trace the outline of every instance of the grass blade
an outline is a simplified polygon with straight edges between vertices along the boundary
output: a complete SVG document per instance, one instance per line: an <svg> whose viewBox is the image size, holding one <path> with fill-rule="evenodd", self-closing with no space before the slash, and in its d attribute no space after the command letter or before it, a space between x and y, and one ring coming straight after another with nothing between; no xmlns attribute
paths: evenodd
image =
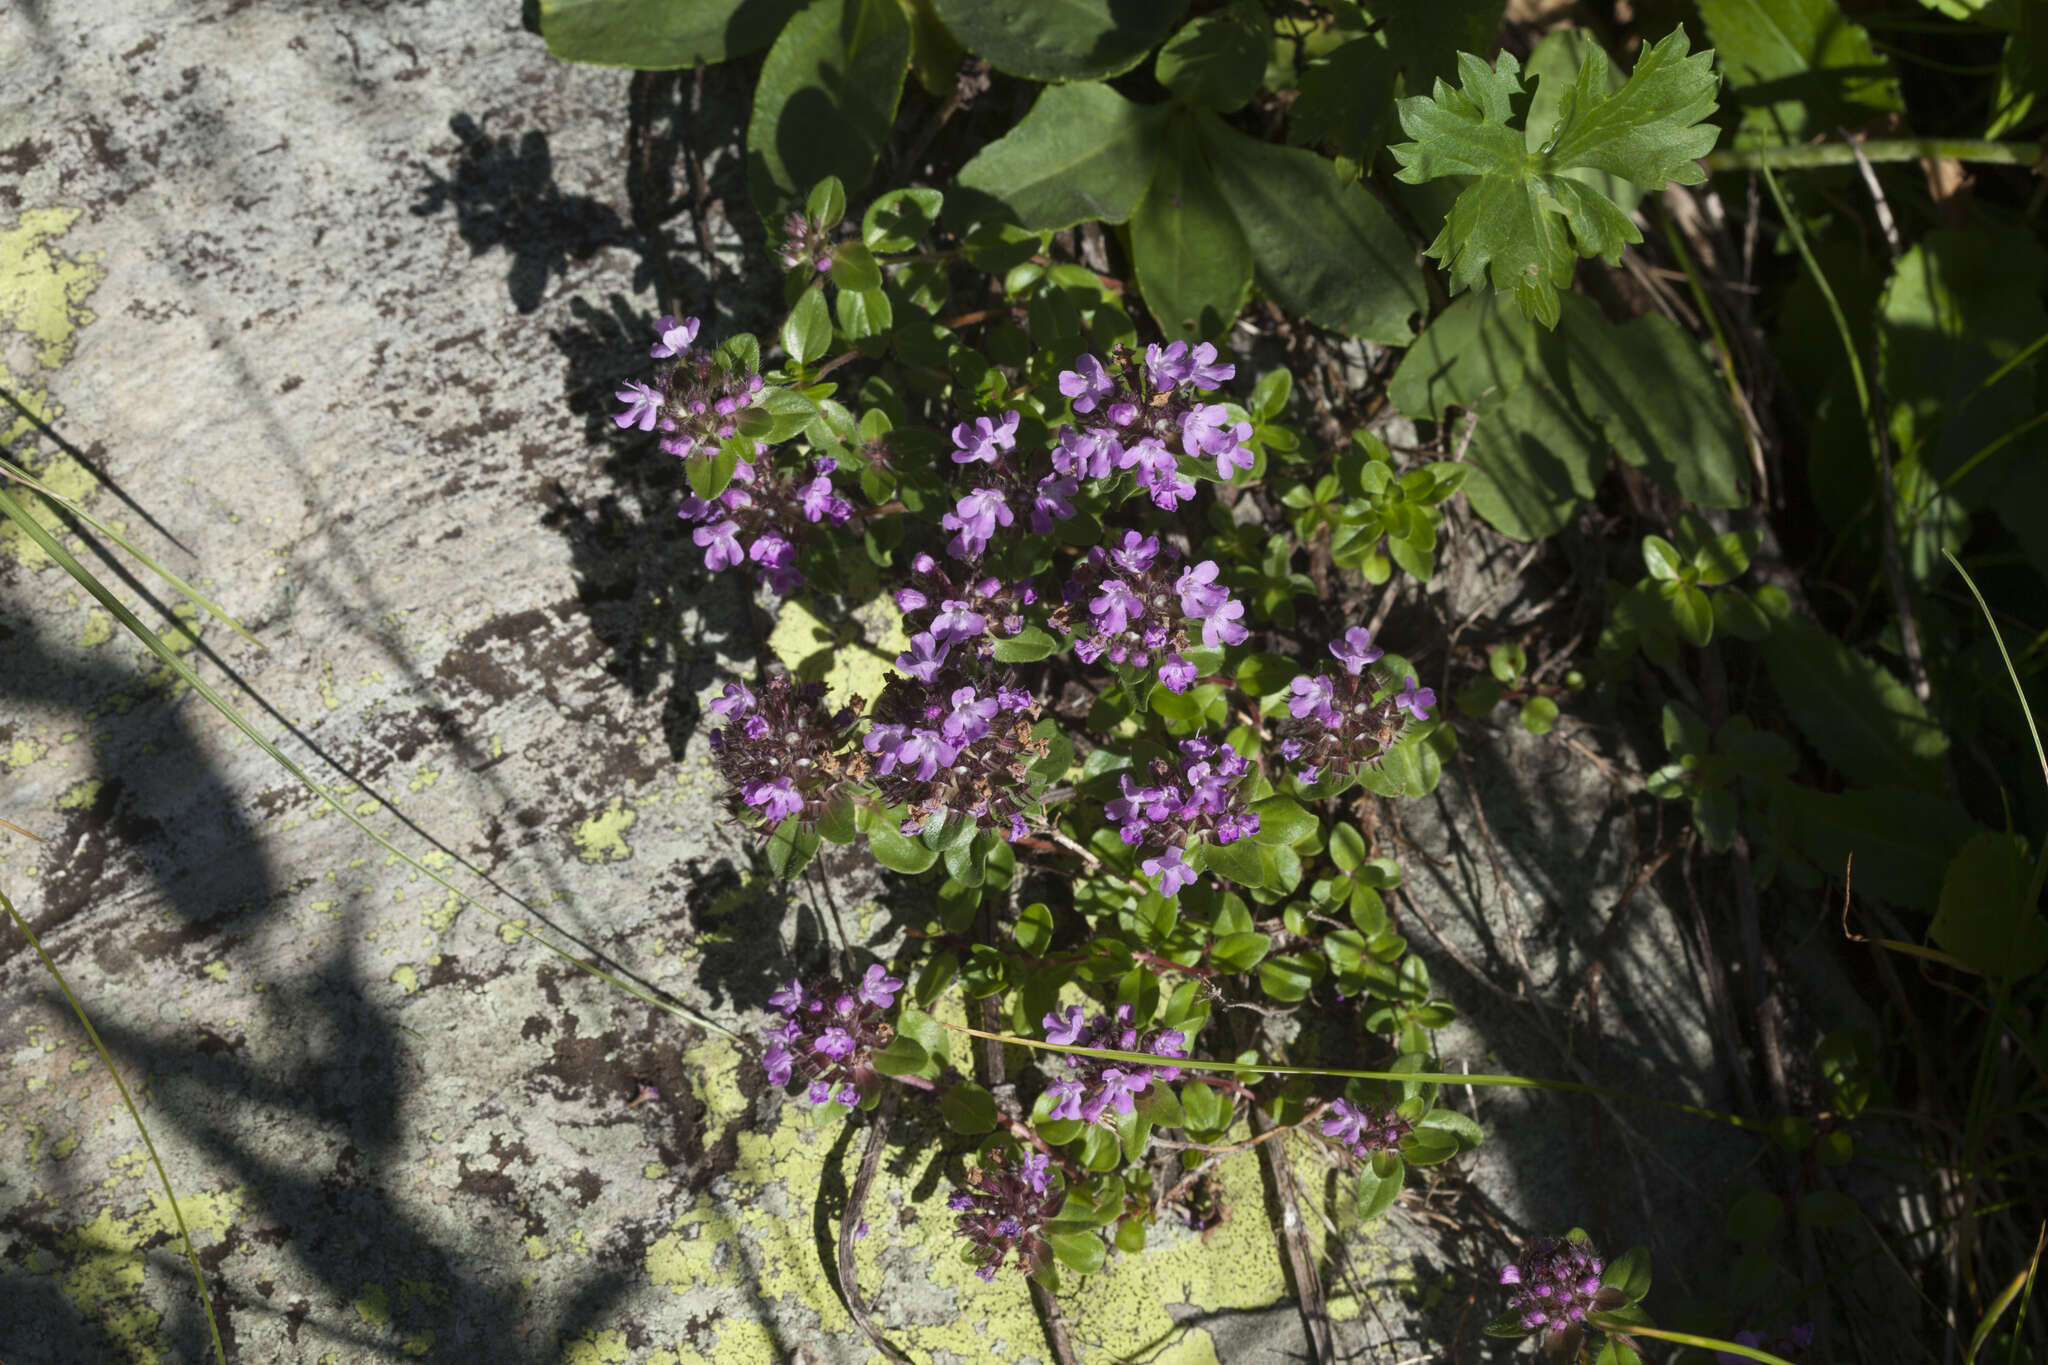
<svg viewBox="0 0 2048 1365"><path fill-rule="evenodd" d="M223 608L157 562L126 536L87 511L80 505L49 488L20 466L0 457L0 475L20 482L51 503L90 526L95 532L113 541L180 593L249 642L267 651L267 647Z"/></svg>
<svg viewBox="0 0 2048 1365"><path fill-rule="evenodd" d="M385 838L268 740L84 567L5 489L0 487L0 514L9 518L186 683L314 795L381 848L504 926L541 945L560 959L654 1007L733 1039L738 1036L706 1017L658 996L578 957L540 933L489 907Z"/></svg>
<svg viewBox="0 0 2048 1365"><path fill-rule="evenodd" d="M0 890L0 904L23 934L57 984L88 1037L101 1062L116 1086L155 1167L171 1210L211 1333L218 1365L228 1365L222 1338L213 1311L204 1276L174 1191L165 1168L130 1093L92 1023L69 986L66 979L25 920Z"/></svg>

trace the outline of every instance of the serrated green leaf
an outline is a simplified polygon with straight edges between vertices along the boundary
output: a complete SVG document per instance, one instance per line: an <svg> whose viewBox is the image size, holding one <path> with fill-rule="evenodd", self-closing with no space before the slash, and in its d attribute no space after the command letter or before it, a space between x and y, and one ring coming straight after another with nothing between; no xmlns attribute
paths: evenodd
<svg viewBox="0 0 2048 1365"><path fill-rule="evenodd" d="M1588 49L1577 79L1559 101L1557 120L1532 153L1525 130L1509 126L1515 99L1523 92L1518 59L1506 52L1491 66L1469 53L1459 54L1459 88L1439 80L1431 96L1403 99L1396 110L1410 141L1389 148L1401 165L1398 178L1414 185L1453 175L1476 177L1459 193L1429 254L1444 262L1457 289L1472 289L1490 280L1496 293L1513 293L1528 316L1555 327L1560 298L1580 254L1618 262L1623 247L1642 238L1624 211L1590 185L1562 174L1577 167L1601 171L1651 190L1705 179L1696 159L1711 149L1719 131L1701 121L1713 112L1715 82L1709 53L1692 55L1682 27L1642 52L1629 79L1619 91L1609 91L1606 56L1596 47Z"/></svg>
<svg viewBox="0 0 2048 1365"><path fill-rule="evenodd" d="M814 0L783 27L761 68L747 130L748 180L755 209L769 219L804 188L833 175L852 187L865 184L893 123L910 57L910 27L899 0Z"/></svg>
<svg viewBox="0 0 2048 1365"><path fill-rule="evenodd" d="M1873 658L1851 649L1809 621L1793 619L1777 623L1760 645L1773 683L1796 725L1820 753L1855 784L1939 788L1948 738L1908 687Z"/></svg>
<svg viewBox="0 0 2048 1365"><path fill-rule="evenodd" d="M1152 182L1169 106L1134 104L1104 85L1091 83L1046 88L1023 120L1002 138L980 150L960 171L952 204L956 214L995 204L1017 223L1035 231L1059 230L1093 218L1115 223L1128 219Z"/></svg>
<svg viewBox="0 0 2048 1365"><path fill-rule="evenodd" d="M1980 828L1956 802L1935 792L1853 789L1839 793L1823 793L1785 782L1772 786L1771 811L1781 838L1830 880L1841 880L1853 857L1853 880L1858 894L1870 894L1895 906L1917 909L1935 909L1949 863Z"/></svg>

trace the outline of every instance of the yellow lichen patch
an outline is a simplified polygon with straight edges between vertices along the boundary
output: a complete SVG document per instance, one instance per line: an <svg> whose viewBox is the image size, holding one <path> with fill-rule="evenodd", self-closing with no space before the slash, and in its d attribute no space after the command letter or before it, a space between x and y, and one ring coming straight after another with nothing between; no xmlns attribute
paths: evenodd
<svg viewBox="0 0 2048 1365"><path fill-rule="evenodd" d="M770 651L800 680L823 682L828 698L839 702L856 695L873 700L893 673L893 659L908 649L909 642L893 600L885 593L858 607L844 620L827 623L796 598L784 600L769 640Z"/></svg>
<svg viewBox="0 0 2048 1365"><path fill-rule="evenodd" d="M388 1326L391 1318L387 1292L380 1283L365 1284L353 1304L354 1309L363 1322L374 1327Z"/></svg>
<svg viewBox="0 0 2048 1365"><path fill-rule="evenodd" d="M61 810L87 810L94 805L104 784L100 779L89 779L76 784L57 797L56 807Z"/></svg>
<svg viewBox="0 0 2048 1365"><path fill-rule="evenodd" d="M109 1205L90 1222L62 1236L57 1243L61 1292L79 1313L101 1329L111 1349L107 1359L149 1365L161 1359L166 1348L159 1332L161 1314L142 1297L149 1249L170 1244L176 1237L176 1224L167 1201L160 1194L138 1213L124 1217ZM246 1197L239 1190L210 1195L185 1195L179 1202L187 1226L200 1246L207 1244L203 1234L224 1232L242 1213Z"/></svg>
<svg viewBox="0 0 2048 1365"><path fill-rule="evenodd" d="M0 765L11 771L24 768L38 761L48 754L47 746L33 737L14 739L4 756L0 756Z"/></svg>
<svg viewBox="0 0 2048 1365"><path fill-rule="evenodd" d="M84 304L105 274L94 252L70 259L48 244L65 234L81 215L82 209L60 207L24 211L11 229L0 230L0 326L26 334L37 347L36 360L45 369L57 369L71 358L78 329L96 317Z"/></svg>
<svg viewBox="0 0 2048 1365"><path fill-rule="evenodd" d="M615 797L603 811L594 814L580 824L573 836L580 860L592 864L622 861L630 857L632 851L623 834L637 822L637 814L620 798Z"/></svg>
<svg viewBox="0 0 2048 1365"><path fill-rule="evenodd" d="M413 965L405 964L394 969L388 978L409 995L417 992L420 988L417 970Z"/></svg>
<svg viewBox="0 0 2048 1365"><path fill-rule="evenodd" d="M599 1331L593 1330L565 1344L562 1356L563 1365L625 1365L629 1358L629 1350L625 1333L618 1331Z"/></svg>
<svg viewBox="0 0 2048 1365"><path fill-rule="evenodd" d="M106 612L96 607L88 610L86 622L81 635L80 642L83 647L92 648L105 643L114 636L114 624L112 616Z"/></svg>

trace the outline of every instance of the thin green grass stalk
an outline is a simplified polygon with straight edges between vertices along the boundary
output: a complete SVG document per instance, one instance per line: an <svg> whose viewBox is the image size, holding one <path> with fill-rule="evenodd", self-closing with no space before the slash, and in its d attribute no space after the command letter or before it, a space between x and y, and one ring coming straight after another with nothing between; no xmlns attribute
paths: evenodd
<svg viewBox="0 0 2048 1365"><path fill-rule="evenodd" d="M1634 1324L1599 1313L1592 1313L1585 1320L1588 1325L1619 1335L1642 1336L1669 1341L1702 1349L1736 1355L1771 1365L1794 1365L1784 1358L1758 1348L1731 1341L1689 1333Z"/></svg>
<svg viewBox="0 0 2048 1365"><path fill-rule="evenodd" d="M506 927L534 941L564 961L658 1009L737 1041L737 1035L706 1017L656 995L579 958L544 935L489 907L410 855L375 830L262 735L84 567L4 489L0 487L0 514L8 517L183 680L314 795L381 848Z"/></svg>
<svg viewBox="0 0 2048 1365"><path fill-rule="evenodd" d="M1963 579L1991 630L2026 720L2042 771L2044 783L2048 783L2048 749L2044 749L2041 734L2012 659L1989 607L1974 580L1953 553L1944 549L1943 554ZM2048 881L2048 838L2044 838L2026 905L2031 906L2038 904L2043 888L2044 881Z"/></svg>
<svg viewBox="0 0 2048 1365"><path fill-rule="evenodd" d="M213 1312L205 1278L179 1204L165 1168L130 1093L92 1023L69 986L65 977L25 920L1 890L0 905L19 928L61 990L68 1004L84 1029L97 1055L116 1086L155 1167L171 1210L211 1333L218 1365L228 1365L221 1334Z"/></svg>
<svg viewBox="0 0 2048 1365"><path fill-rule="evenodd" d="M1732 148L1710 154L1702 160L1710 172L1753 170L1769 175L1773 168L1781 170L1811 169L1854 165L1860 156L1871 163L1920 161L1926 159L1949 159L1973 163L2031 167L2042 157L2041 147L2036 142L1928 138L1920 139L1878 139L1857 143L1835 142L1812 145L1760 146Z"/></svg>
<svg viewBox="0 0 2048 1365"><path fill-rule="evenodd" d="M1288 1075L1350 1079L1558 1091L1637 1101L1760 1134L1768 1134L1772 1128L1767 1122L1631 1092L1584 1083L1504 1074L1387 1071L1313 1068L1267 1063L1248 1063L1174 1057L1169 1062L1182 1070L1203 1070L1229 1074ZM1115 1061L1155 1065L1163 1063L1160 1055L1061 1044L987 1031L934 1019L944 1028L974 1037L1027 1048Z"/></svg>
<svg viewBox="0 0 2048 1365"><path fill-rule="evenodd" d="M2037 1237L2037 1247L2027 1266L2019 1272L1987 1307L1974 1332L1963 1357L1963 1365L1973 1365L1977 1355L2000 1319L2018 1297L2029 1288L2037 1272L2042 1250L2041 1239ZM2048 1224L2044 1224L2042 1236L2048 1238ZM2016 1324L2015 1345L2018 1337Z"/></svg>
<svg viewBox="0 0 2048 1365"><path fill-rule="evenodd" d="M2048 1223L2044 1223L2041 1233L2037 1237L2037 1245L2024 1286L2008 1352L2008 1365L2018 1365L2020 1342L2034 1286L2037 1281L2044 1242L2048 1242Z"/></svg>
<svg viewBox="0 0 2048 1365"><path fill-rule="evenodd" d="M80 505L49 488L19 466L0 457L0 475L16 480L120 546L173 588L249 642L267 651L267 647L223 608L157 562L127 537L86 510Z"/></svg>
<svg viewBox="0 0 2048 1365"><path fill-rule="evenodd" d="M2044 332L1995 370L1956 406L1956 412L1966 408L1979 397L1995 386L2017 367L2023 364L2048 344L2048 332Z"/></svg>
<svg viewBox="0 0 2048 1365"><path fill-rule="evenodd" d="M1942 481L1941 490L1946 491L2001 449L2048 419L2048 410L2036 414L1987 443L1964 461Z"/></svg>

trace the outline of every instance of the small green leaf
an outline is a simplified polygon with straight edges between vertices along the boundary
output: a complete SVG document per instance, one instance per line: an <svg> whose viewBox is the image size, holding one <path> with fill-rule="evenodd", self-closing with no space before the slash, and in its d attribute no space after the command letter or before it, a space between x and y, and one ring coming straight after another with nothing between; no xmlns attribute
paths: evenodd
<svg viewBox="0 0 2048 1365"><path fill-rule="evenodd" d="M1489 650L1488 661L1489 673L1502 684L1513 684L1527 669L1526 651L1518 644L1506 643L1494 646Z"/></svg>
<svg viewBox="0 0 2048 1365"><path fill-rule="evenodd" d="M1100 1269L1106 1258L1106 1246L1101 1237L1093 1233L1053 1233L1047 1240L1061 1265L1078 1274L1090 1274Z"/></svg>
<svg viewBox="0 0 2048 1365"><path fill-rule="evenodd" d="M861 240L872 253L898 253L910 251L935 226L945 198L939 190L921 187L894 189L880 196L870 204L863 217Z"/></svg>
<svg viewBox="0 0 2048 1365"><path fill-rule="evenodd" d="M1385 1213L1397 1200L1405 1179L1405 1164L1397 1154L1390 1154L1390 1171L1383 1174L1380 1169L1382 1164L1378 1159L1367 1162L1361 1172L1357 1189L1357 1215L1361 1224L1369 1223Z"/></svg>
<svg viewBox="0 0 2048 1365"><path fill-rule="evenodd" d="M1760 1246L1767 1242L1780 1221L1783 1210L1783 1203L1776 1195L1762 1189L1749 1189L1740 1194L1729 1209L1725 1223L1727 1235L1737 1242L1750 1246Z"/></svg>
<svg viewBox="0 0 2048 1365"><path fill-rule="evenodd" d="M831 277L835 285L844 290L858 292L879 290L883 282L879 265L865 246L855 242L841 242L832 249Z"/></svg>
<svg viewBox="0 0 2048 1365"><path fill-rule="evenodd" d="M1048 656L1059 648L1059 642L1048 632L1038 626L1028 626L1016 635L996 641L993 647L993 656L998 662L1011 663L1033 662Z"/></svg>
<svg viewBox="0 0 2048 1365"><path fill-rule="evenodd" d="M1699 587L1675 583L1668 586L1679 589L1668 598L1673 621L1680 635L1694 645L1703 647L1710 642L1713 634L1714 614L1707 596Z"/></svg>
<svg viewBox="0 0 2048 1365"><path fill-rule="evenodd" d="M869 829L867 836L870 852L883 867L900 873L913 874L924 872L938 860L938 852L925 846L922 842L904 836L893 829L884 826Z"/></svg>
<svg viewBox="0 0 2048 1365"><path fill-rule="evenodd" d="M991 1093L979 1084L964 1082L952 1087L941 1100L941 1113L948 1127L959 1134L975 1135L990 1132L998 1126L999 1116Z"/></svg>
<svg viewBox="0 0 2048 1365"><path fill-rule="evenodd" d="M1117 75L1132 68L1172 31L1186 9L1186 0L1162 0L1135 7L1120 0L1079 0L1007 5L978 0L931 0L946 28L970 51L1006 74L1046 82L1084 81Z"/></svg>
<svg viewBox="0 0 2048 1365"><path fill-rule="evenodd" d="M1344 872L1352 872L1365 862L1367 851L1365 839L1355 826L1348 823L1338 823L1331 831L1329 843L1329 853L1336 866Z"/></svg>
<svg viewBox="0 0 2048 1365"><path fill-rule="evenodd" d="M1670 542L1659 536L1649 535L1643 539L1642 552L1645 565L1651 577L1660 581L1673 581L1678 578L1683 561L1677 550Z"/></svg>
<svg viewBox="0 0 2048 1365"><path fill-rule="evenodd" d="M1610 1262L1601 1278L1602 1285L1620 1291L1629 1303L1636 1303L1646 1297L1651 1286L1651 1262L1647 1247L1637 1246Z"/></svg>
<svg viewBox="0 0 2048 1365"><path fill-rule="evenodd" d="M1249 809L1259 818L1259 828L1251 837L1258 844L1272 846L1289 846L1307 838L1319 828L1320 821L1291 796L1275 795L1253 803Z"/></svg>
<svg viewBox="0 0 2048 1365"><path fill-rule="evenodd" d="M1021 951L1034 956L1042 955L1051 944L1053 929L1052 915L1048 906L1041 902L1035 902L1020 912L1015 931L1016 942Z"/></svg>
<svg viewBox="0 0 2048 1365"><path fill-rule="evenodd" d="M1263 884L1264 870L1257 843L1250 839L1240 839L1228 845L1204 845L1202 850L1206 870L1239 885L1255 888Z"/></svg>
<svg viewBox="0 0 2048 1365"><path fill-rule="evenodd" d="M1290 955L1265 960L1259 967L1260 987L1269 998L1282 1003L1291 1003L1303 999L1322 974L1321 963L1316 959Z"/></svg>
<svg viewBox="0 0 2048 1365"><path fill-rule="evenodd" d="M835 300L835 307L840 329L849 339L857 342L870 337L887 335L894 321L893 306L886 291L879 288L860 290L840 288Z"/></svg>
<svg viewBox="0 0 2048 1365"><path fill-rule="evenodd" d="M805 290L783 325L781 339L784 350L795 365L802 366L821 356L831 343L832 324L822 286L813 285Z"/></svg>
<svg viewBox="0 0 2048 1365"><path fill-rule="evenodd" d="M1770 632L1770 620L1752 600L1736 589L1726 589L1711 595L1715 625L1718 630L1735 638L1751 642L1762 640Z"/></svg>
<svg viewBox="0 0 2048 1365"><path fill-rule="evenodd" d="M823 227L829 228L835 226L843 219L846 208L846 196L844 187L838 176L828 176L813 187L807 196L805 212L808 217Z"/></svg>
<svg viewBox="0 0 2048 1365"><path fill-rule="evenodd" d="M924 1069L930 1058L925 1048L912 1037L900 1032L887 1046L872 1055L872 1064L875 1070L884 1076L898 1076L915 1074Z"/></svg>
<svg viewBox="0 0 2048 1365"><path fill-rule="evenodd" d="M1535 696L1526 700L1520 709L1519 720L1524 729L1531 734L1540 736L1549 733L1554 727L1559 715L1559 708L1554 700L1546 696Z"/></svg>
<svg viewBox="0 0 2048 1365"><path fill-rule="evenodd" d="M1264 933L1253 930L1225 935L1216 940L1211 950L1211 959L1219 966L1234 972L1247 971L1261 962L1270 950L1271 937Z"/></svg>

